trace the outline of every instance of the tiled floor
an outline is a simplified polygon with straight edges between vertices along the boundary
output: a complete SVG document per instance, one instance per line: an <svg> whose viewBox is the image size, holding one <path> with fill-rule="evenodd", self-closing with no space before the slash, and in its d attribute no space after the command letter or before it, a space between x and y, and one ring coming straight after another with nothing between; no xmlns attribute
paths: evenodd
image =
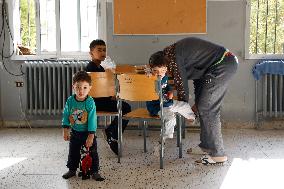
<svg viewBox="0 0 284 189"><path fill-rule="evenodd" d="M65 166L67 158L68 147L68 143L64 141L61 135L61 130L56 128L44 129L0 129L0 189L20 189L27 188L31 189L52 188L58 189L73 188L104 188L124 189L128 188L132 189L137 188L166 188L215 189L220 188L225 189L284 188L283 176L284 164L284 130L270 130L236 129L224 129L223 132L225 145L229 159L228 163L223 166L211 166L195 165L194 162L199 156L190 156L184 152L189 147L198 144L198 133L186 133L186 138L184 141L183 156L182 160L178 158L178 150L176 147L176 140L170 140L166 142L165 167L162 171L159 168L159 158L155 157L151 155L152 143L158 135L158 131L153 131L149 132L148 142L149 152L143 154L143 138L138 135L138 131L126 130L124 137L124 152L121 164L117 163L117 159L109 149L102 137L102 132L98 131L98 141L101 165L101 174L107 179L101 183L93 180L86 180L82 181L81 178L75 177L65 181L61 176L67 169Z"/></svg>

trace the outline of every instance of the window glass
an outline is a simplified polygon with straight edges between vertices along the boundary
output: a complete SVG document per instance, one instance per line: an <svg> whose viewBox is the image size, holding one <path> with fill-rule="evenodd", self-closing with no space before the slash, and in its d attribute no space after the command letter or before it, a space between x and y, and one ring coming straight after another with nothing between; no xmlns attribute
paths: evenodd
<svg viewBox="0 0 284 189"><path fill-rule="evenodd" d="M55 4L55 0L40 0L40 31L41 51L44 52L49 52L56 51L56 31Z"/></svg>
<svg viewBox="0 0 284 189"><path fill-rule="evenodd" d="M31 54L35 53L36 47L36 32L35 13L35 1L33 0L20 0L19 17L20 15L20 41L17 41L17 45L19 46L20 50L20 54Z"/></svg>
<svg viewBox="0 0 284 189"><path fill-rule="evenodd" d="M78 20L78 9L77 0L60 0L60 20L61 40L61 51L66 51L64 52L73 51L79 51L79 43L78 35L80 31L78 30L81 29L77 26L80 26Z"/></svg>
<svg viewBox="0 0 284 189"><path fill-rule="evenodd" d="M38 55L33 58L62 57L72 58L79 55L83 57L88 56L89 44L92 40L99 38L98 21L100 17L100 24L105 26L104 23L106 18L102 19L100 7L98 4L98 0L14 0L14 3L9 6L12 6L11 16L13 21L13 25L12 29L14 42L17 46L15 55ZM23 59L16 56L12 59ZM104 8L103 12L105 13L105 3L103 7ZM100 31L102 36L105 32Z"/></svg>
<svg viewBox="0 0 284 189"><path fill-rule="evenodd" d="M283 54L284 40L284 0L250 0L250 35L249 50L249 54Z"/></svg>
<svg viewBox="0 0 284 189"><path fill-rule="evenodd" d="M95 0L81 0L80 3L81 26L81 50L87 52L85 51L89 51L89 43L94 39L98 38L97 21L97 1Z"/></svg>

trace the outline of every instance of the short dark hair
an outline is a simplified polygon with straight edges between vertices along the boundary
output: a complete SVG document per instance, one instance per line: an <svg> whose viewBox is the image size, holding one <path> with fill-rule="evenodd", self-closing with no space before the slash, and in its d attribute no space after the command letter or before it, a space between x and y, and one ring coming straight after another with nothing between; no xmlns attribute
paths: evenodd
<svg viewBox="0 0 284 189"><path fill-rule="evenodd" d="M95 39L97 40L93 40L90 44L89 46L90 50L90 51L98 45L106 46L105 40L104 42L102 39Z"/></svg>
<svg viewBox="0 0 284 189"><path fill-rule="evenodd" d="M91 77L86 71L78 71L78 73L77 71L73 77L73 84L77 83L75 82L80 82L85 81L89 83L91 85L92 82Z"/></svg>
<svg viewBox="0 0 284 189"><path fill-rule="evenodd" d="M156 67L167 67L168 63L169 63L169 59L168 58L164 53L163 51L158 51L156 52L150 56L149 63L149 65L151 68Z"/></svg>

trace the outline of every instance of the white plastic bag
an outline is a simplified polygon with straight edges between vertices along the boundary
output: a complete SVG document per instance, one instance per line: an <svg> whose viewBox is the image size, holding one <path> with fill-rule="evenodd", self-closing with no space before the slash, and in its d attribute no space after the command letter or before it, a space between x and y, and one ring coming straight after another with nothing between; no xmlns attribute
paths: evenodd
<svg viewBox="0 0 284 189"><path fill-rule="evenodd" d="M116 65L114 61L108 56L107 56L104 61L101 62L101 66L105 69L115 69L116 67Z"/></svg>

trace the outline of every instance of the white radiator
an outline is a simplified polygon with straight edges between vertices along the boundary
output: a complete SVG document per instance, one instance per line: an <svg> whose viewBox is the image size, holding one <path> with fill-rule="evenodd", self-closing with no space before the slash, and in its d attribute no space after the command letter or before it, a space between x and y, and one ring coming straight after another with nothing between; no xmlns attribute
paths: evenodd
<svg viewBox="0 0 284 189"><path fill-rule="evenodd" d="M28 115L60 115L62 114L66 99L72 94L72 76L78 71L84 69L88 62L89 61L26 61L24 65L25 71L25 86L27 96L26 103L26 109Z"/></svg>
<svg viewBox="0 0 284 189"><path fill-rule="evenodd" d="M284 77L283 75L273 74L264 74L261 80L255 82L256 84L256 89L255 93L256 95L255 99L256 99L255 103L256 115L256 121L257 127L260 127L261 120L268 119L283 118L284 114Z"/></svg>

